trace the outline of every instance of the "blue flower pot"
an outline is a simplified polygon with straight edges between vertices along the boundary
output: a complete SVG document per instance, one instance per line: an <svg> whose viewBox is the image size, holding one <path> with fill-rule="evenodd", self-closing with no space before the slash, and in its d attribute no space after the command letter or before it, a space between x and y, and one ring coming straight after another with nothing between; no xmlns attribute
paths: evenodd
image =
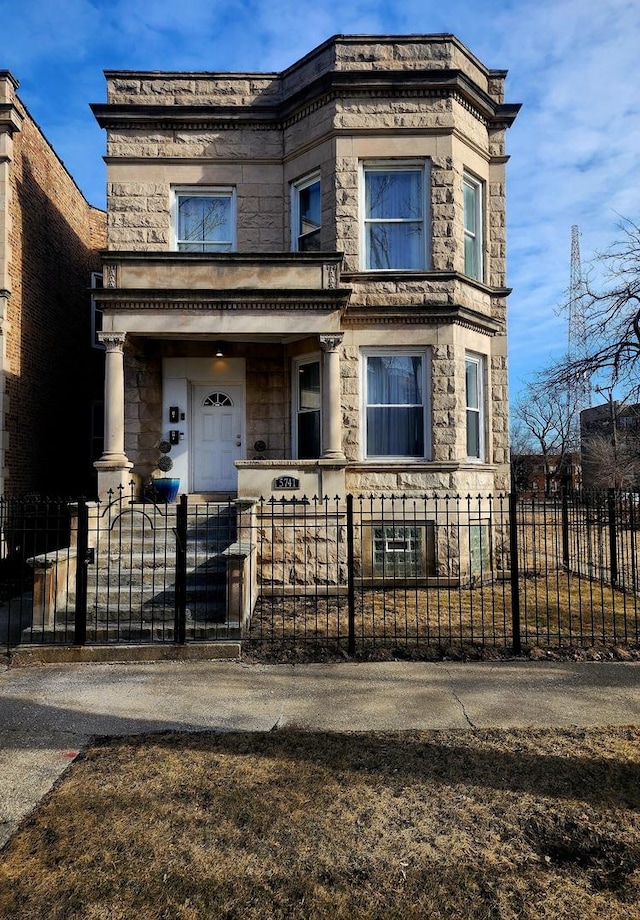
<svg viewBox="0 0 640 920"><path fill-rule="evenodd" d="M180 486L180 478L158 478L153 481L153 492L155 500L162 503L172 503L176 500Z"/></svg>

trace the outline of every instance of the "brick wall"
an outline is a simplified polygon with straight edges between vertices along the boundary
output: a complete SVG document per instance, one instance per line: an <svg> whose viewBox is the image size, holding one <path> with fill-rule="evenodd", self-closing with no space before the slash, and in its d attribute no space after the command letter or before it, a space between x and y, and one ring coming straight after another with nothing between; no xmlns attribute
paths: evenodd
<svg viewBox="0 0 640 920"><path fill-rule="evenodd" d="M34 121L17 98L14 103L24 117L21 130L14 135L9 185L10 189L9 277L11 288L6 321L5 440L5 493L22 494L27 491L76 492L89 488L92 477L90 449L90 401L101 397L103 368L101 352L90 347L90 272L101 270L98 250L106 245L105 214L89 205Z"/></svg>

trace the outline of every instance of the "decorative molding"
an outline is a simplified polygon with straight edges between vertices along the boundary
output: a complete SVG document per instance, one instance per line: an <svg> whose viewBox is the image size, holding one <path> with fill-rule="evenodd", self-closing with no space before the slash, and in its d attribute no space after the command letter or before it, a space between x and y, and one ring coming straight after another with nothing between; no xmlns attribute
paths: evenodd
<svg viewBox="0 0 640 920"><path fill-rule="evenodd" d="M321 334L319 337L321 347L324 352L334 352L338 350L343 341L344 337L344 333L337 333L333 334Z"/></svg>
<svg viewBox="0 0 640 920"><path fill-rule="evenodd" d="M352 291L348 288L331 291L322 289L307 291L288 290L280 288L272 291L239 289L213 290L125 290L121 288L115 291L104 288L97 289L94 296L97 306L110 311L151 310L200 312L216 310L254 312L270 312L274 310L298 312L319 312L328 313L344 310Z"/></svg>
<svg viewBox="0 0 640 920"><path fill-rule="evenodd" d="M117 282L118 270L116 264L107 264L104 266L105 280L104 286L108 288L117 288Z"/></svg>
<svg viewBox="0 0 640 920"><path fill-rule="evenodd" d="M236 130L249 127L253 130L283 130L317 110L327 103L347 96L377 99L386 98L454 98L483 123L511 125L521 105L498 103L460 69L425 68L413 70L332 71L319 77L281 101L266 105L179 104L103 103L90 105L99 125L105 128L171 130L178 128L189 130Z"/></svg>
<svg viewBox="0 0 640 920"><path fill-rule="evenodd" d="M122 352L126 338L126 332L98 332L98 339L105 347L107 353L112 352Z"/></svg>
<svg viewBox="0 0 640 920"><path fill-rule="evenodd" d="M325 263L323 267L324 281L324 287L327 289L336 289L338 286L338 269L336 263Z"/></svg>
<svg viewBox="0 0 640 920"><path fill-rule="evenodd" d="M184 301L166 300L149 301L145 300L100 301L103 308L116 312L133 310L140 311L152 310L201 312L212 311L253 312L271 312L275 309L288 312L334 312L340 309L340 304L314 301L304 301L286 302L275 299L268 302L260 302L248 300L233 300Z"/></svg>
<svg viewBox="0 0 640 920"><path fill-rule="evenodd" d="M505 324L492 317L470 310L462 306L454 306L447 308L437 305L431 308L419 305L405 308L395 306L387 310L366 307L350 308L342 318L342 325L348 327L387 326L416 326L452 324L479 331L488 336L505 335Z"/></svg>

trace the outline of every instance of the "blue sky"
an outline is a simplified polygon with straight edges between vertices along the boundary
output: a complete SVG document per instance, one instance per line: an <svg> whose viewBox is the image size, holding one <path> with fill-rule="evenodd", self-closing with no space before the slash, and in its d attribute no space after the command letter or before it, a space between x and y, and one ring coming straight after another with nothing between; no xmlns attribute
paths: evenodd
<svg viewBox="0 0 640 920"><path fill-rule="evenodd" d="M571 225L578 224L583 265L615 240L622 217L640 221L640 2L634 0L394 0L178 0L0 0L0 17L4 40L0 68L10 69L20 82L19 94L90 202L103 208L105 195L104 137L87 104L105 101L104 69L198 70L282 70L334 33L455 33L488 67L508 69L507 101L524 105L508 137L508 208L509 248L511 397L515 397L527 375L544 366L566 348L566 317L558 313L569 284Z"/></svg>

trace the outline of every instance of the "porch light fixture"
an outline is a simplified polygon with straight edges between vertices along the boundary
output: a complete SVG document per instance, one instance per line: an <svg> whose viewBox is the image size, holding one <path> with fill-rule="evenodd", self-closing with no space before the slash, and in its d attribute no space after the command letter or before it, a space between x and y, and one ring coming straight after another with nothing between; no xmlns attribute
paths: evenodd
<svg viewBox="0 0 640 920"><path fill-rule="evenodd" d="M219 358L223 357L224 353L223 348L223 343L221 342L217 342L215 346L215 356Z"/></svg>

